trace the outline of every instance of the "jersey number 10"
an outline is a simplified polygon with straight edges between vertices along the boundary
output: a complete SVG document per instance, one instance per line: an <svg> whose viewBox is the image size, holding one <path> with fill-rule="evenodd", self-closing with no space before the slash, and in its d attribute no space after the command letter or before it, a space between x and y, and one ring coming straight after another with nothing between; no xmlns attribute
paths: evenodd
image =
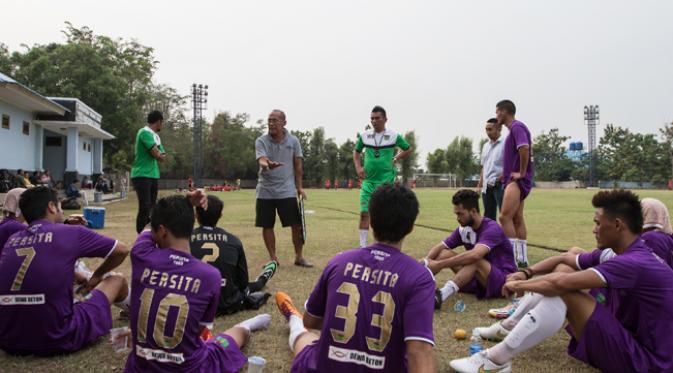
<svg viewBox="0 0 673 373"><path fill-rule="evenodd" d="M167 349L172 349L182 342L186 324L187 316L189 312L189 304L187 298L183 295L172 293L168 293L160 302L156 314L152 335L153 339L158 346ZM147 343L149 312L154 299L155 290L151 289L145 288L140 297L141 303L138 316L137 333L138 343ZM170 307L178 307L178 314L173 332L171 337L166 335L166 325Z"/></svg>

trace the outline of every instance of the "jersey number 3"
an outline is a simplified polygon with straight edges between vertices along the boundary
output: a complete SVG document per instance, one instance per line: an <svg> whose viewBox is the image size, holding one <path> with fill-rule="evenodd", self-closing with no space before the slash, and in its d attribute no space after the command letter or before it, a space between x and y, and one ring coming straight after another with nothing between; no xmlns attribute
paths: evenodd
<svg viewBox="0 0 673 373"><path fill-rule="evenodd" d="M342 330L331 328L330 330L333 340L343 344L348 343L355 333L357 321L357 315L361 296L357 287L354 283L344 282L337 288L337 292L348 296L348 302L346 306L340 305L336 307L335 316L344 320L344 329ZM379 291L371 298L372 302L383 304L382 314L372 314L371 325L380 329L380 334L379 338L366 337L366 342L369 349L378 352L382 352L385 348L390 340L395 310L395 304L392 296L389 292Z"/></svg>

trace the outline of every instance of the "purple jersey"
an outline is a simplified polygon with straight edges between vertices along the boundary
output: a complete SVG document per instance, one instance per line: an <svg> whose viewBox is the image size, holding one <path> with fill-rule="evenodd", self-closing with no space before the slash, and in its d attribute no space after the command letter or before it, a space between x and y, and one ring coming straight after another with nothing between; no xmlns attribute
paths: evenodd
<svg viewBox="0 0 673 373"><path fill-rule="evenodd" d="M320 372L342 372L346 370L350 373L370 371L374 369L384 371L406 371L406 341L413 340L423 341L434 345L433 330L433 309L435 282L429 270L412 258L392 247L378 243L368 247L346 251L330 260L306 303L306 313L323 319L321 337L318 343L317 364Z"/></svg>
<svg viewBox="0 0 673 373"><path fill-rule="evenodd" d="M30 351L55 348L68 342L76 325L70 322L73 312L73 281L75 261L82 257L106 257L116 247L116 241L100 235L85 227L50 223L44 219L33 223L25 229L16 233L9 238L0 257L0 347L8 347Z"/></svg>
<svg viewBox="0 0 673 373"><path fill-rule="evenodd" d="M496 222L483 216L481 226L475 231L469 226L457 228L451 235L441 242L449 249L453 249L460 246L464 246L466 250L471 250L477 245L483 245L489 248L489 252L484 257L485 260L505 273L509 274L517 270L513 253L513 249L510 240L507 238L502 229Z"/></svg>
<svg viewBox="0 0 673 373"><path fill-rule="evenodd" d="M670 311L673 307L673 270L669 267L645 245L644 240L638 239L623 253L606 259L606 250L596 250L591 253L581 254L578 260L582 267L595 271L605 283L608 298L615 298L616 302L610 302L608 306L615 317L640 345L651 354L649 358L652 367L659 367L658 372L668 366L673 355L673 320L670 316Z"/></svg>
<svg viewBox="0 0 673 373"><path fill-rule="evenodd" d="M132 274L131 313L130 321L135 349L128 356L125 372L185 372L198 370L208 357L208 349L200 337L203 326L211 328L215 318L220 294L221 276L217 269L197 259L188 253L170 248L158 248L152 239L150 231L139 234L131 253Z"/></svg>
<svg viewBox="0 0 673 373"><path fill-rule="evenodd" d="M652 249L654 253L662 259L671 267L673 268L673 236L660 231L650 231L642 234L641 238L645 241L646 245Z"/></svg>
<svg viewBox="0 0 673 373"><path fill-rule="evenodd" d="M28 226L13 218L4 218L0 223L0 255L4 246L4 245L11 235L27 227Z"/></svg>
<svg viewBox="0 0 673 373"><path fill-rule="evenodd" d="M517 150L522 146L529 146L529 160L525 175L521 178L528 182L532 182L533 176L533 168L532 145L531 136L529 131L525 124L517 120L514 120L504 143L503 156L503 184L508 185L512 172L520 172L520 158Z"/></svg>

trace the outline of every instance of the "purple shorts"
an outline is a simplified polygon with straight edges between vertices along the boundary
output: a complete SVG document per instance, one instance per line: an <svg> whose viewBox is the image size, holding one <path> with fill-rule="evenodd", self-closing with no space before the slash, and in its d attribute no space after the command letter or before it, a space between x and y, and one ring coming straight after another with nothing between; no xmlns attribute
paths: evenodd
<svg viewBox="0 0 673 373"><path fill-rule="evenodd" d="M479 282L475 276L467 285L460 289L460 292L466 293L475 294L478 299L502 298L502 288L505 284L508 273L503 272L501 269L491 264L491 269L488 276L486 289Z"/></svg>
<svg viewBox="0 0 673 373"><path fill-rule="evenodd" d="M70 353L80 350L108 333L112 326L112 319L110 305L106 296L102 291L93 289L88 300L73 305L73 313L71 318L68 322L68 331L63 341L56 347L34 349L19 349L3 348L7 353L15 355L26 355L49 356Z"/></svg>
<svg viewBox="0 0 673 373"><path fill-rule="evenodd" d="M640 372L661 371L661 368L654 365L652 355L635 340L629 331L625 329L608 308L597 304L585 326L583 334L579 340L575 339L571 332L570 324L565 328L571 336L571 340L567 350L569 355L605 372Z"/></svg>
<svg viewBox="0 0 673 373"><path fill-rule="evenodd" d="M318 344L318 340L317 340L306 346L300 353L295 356L291 369L291 373L314 373L319 371L317 365Z"/></svg>
<svg viewBox="0 0 673 373"><path fill-rule="evenodd" d="M205 343L208 350L208 354L207 361L202 364L199 369L203 372L215 372L232 373L239 372L247 362L246 357L232 337L224 333L219 333L212 339Z"/></svg>

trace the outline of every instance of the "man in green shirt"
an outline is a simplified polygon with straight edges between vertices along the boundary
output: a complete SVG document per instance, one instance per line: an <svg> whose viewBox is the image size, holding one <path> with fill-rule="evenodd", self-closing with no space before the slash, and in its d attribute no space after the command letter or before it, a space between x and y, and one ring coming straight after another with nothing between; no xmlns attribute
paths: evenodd
<svg viewBox="0 0 673 373"><path fill-rule="evenodd" d="M163 161L165 157L165 152L158 134L162 130L164 118L161 112L156 110L149 113L147 117L147 121L148 125L138 130L136 137L134 162L131 172L131 179L138 198L138 212L136 220L136 229L139 234L150 221L150 211L156 202L158 190L158 181L160 174L158 163Z"/></svg>
<svg viewBox="0 0 673 373"><path fill-rule="evenodd" d="M387 115L385 110L379 106L375 106L372 110L370 119L373 129L362 134L359 134L353 155L356 170L362 182L360 193L360 220L359 224L360 236L360 247L366 247L369 227L369 218L368 207L370 196L377 187L385 183L394 183L397 170L395 166L396 162L408 156L413 150L402 136L391 130L386 129ZM364 149L364 167L363 169L361 156ZM396 154L396 148L403 150Z"/></svg>

